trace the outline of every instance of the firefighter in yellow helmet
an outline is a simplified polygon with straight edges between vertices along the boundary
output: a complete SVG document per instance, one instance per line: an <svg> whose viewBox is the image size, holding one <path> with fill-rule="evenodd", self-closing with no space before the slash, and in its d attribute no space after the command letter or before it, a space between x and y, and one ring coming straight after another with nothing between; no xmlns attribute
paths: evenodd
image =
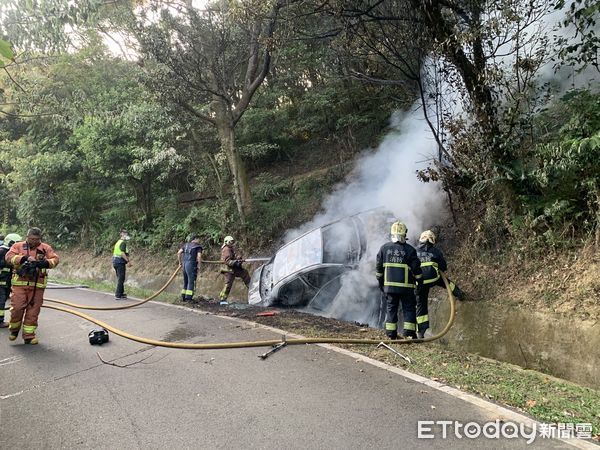
<svg viewBox="0 0 600 450"><path fill-rule="evenodd" d="M234 245L234 238L231 236L226 236L223 244L221 248L221 261L223 261L223 265L221 267L221 272L225 277L225 285L219 295L220 301L225 305L236 277L241 278L246 286L248 288L250 281L250 276L247 270L242 267L243 260L236 252Z"/></svg>
<svg viewBox="0 0 600 450"><path fill-rule="evenodd" d="M423 274L423 281L417 289L417 317L418 337L423 338L427 329L429 328L428 307L428 297L430 289L435 286L446 288L444 281L439 273L447 271L447 264L442 251L435 247L436 239L434 232L430 230L426 230L421 233L417 250L417 255L421 263L421 267ZM464 300L464 294L455 283L448 279L449 284L453 294L457 299Z"/></svg>
<svg viewBox="0 0 600 450"><path fill-rule="evenodd" d="M387 306L385 324L386 335L391 339L397 339L398 333L398 311L400 304L402 305L403 323L403 336L407 338L416 338L416 309L415 286L422 277L420 263L414 248L406 242L407 227L400 221L391 224L391 241L383 245L378 252L376 260L376 276L381 290L386 297Z"/></svg>

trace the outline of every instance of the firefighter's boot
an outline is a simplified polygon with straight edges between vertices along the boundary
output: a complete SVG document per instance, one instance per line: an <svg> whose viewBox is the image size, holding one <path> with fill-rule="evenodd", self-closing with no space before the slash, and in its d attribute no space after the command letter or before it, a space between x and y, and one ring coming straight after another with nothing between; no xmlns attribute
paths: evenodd
<svg viewBox="0 0 600 450"><path fill-rule="evenodd" d="M9 325L9 332L10 330L9 339L11 341L13 341L17 339L21 326L21 322L10 322Z"/></svg>

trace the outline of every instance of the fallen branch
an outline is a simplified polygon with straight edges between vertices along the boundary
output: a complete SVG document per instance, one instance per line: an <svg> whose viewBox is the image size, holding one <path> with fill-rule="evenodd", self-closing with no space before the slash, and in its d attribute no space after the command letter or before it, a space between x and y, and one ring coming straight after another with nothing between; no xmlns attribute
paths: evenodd
<svg viewBox="0 0 600 450"><path fill-rule="evenodd" d="M142 359L128 364L122 365L117 364L112 362L109 362L103 359L99 353L100 352L96 352L97 355L100 360L103 364L109 365L121 368L126 368L132 366L136 364L141 363L152 356L154 355L152 354L151 354Z"/></svg>

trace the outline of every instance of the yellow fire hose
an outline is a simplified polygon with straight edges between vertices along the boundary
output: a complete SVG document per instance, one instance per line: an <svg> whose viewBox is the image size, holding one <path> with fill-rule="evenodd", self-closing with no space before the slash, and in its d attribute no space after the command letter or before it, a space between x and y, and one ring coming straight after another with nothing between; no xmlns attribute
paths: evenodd
<svg viewBox="0 0 600 450"><path fill-rule="evenodd" d="M82 305L69 302L61 300L49 298L45 298L44 301L48 301L73 307L78 309L97 310L120 310L127 309L139 306L155 298L166 289L175 278L182 266L178 266L168 280L159 290L149 297L133 304L117 306L98 306ZM49 307L51 306L43 305L45 307Z"/></svg>
<svg viewBox="0 0 600 450"><path fill-rule="evenodd" d="M119 336L141 343L161 347L184 349L200 349L204 350L234 348L240 348L274 346L283 342L289 345L320 344L378 344L382 342L389 344L413 344L431 342L441 338L448 332L454 322L455 314L455 300L446 277L443 273L441 275L447 289L450 306L450 312L447 324L441 332L431 337L420 339L381 340L371 339L356 339L327 337L286 339L285 336L280 340L251 341L245 342L211 343L181 343L161 341L133 335L83 313L71 309L53 305L44 304L43 307L76 315L108 330ZM129 308L140 305L150 300L167 287L177 274L180 268L178 267L169 280L161 290L149 298L137 303L123 307L90 307L57 300L48 300L52 302L66 304L79 308L99 310L113 310Z"/></svg>

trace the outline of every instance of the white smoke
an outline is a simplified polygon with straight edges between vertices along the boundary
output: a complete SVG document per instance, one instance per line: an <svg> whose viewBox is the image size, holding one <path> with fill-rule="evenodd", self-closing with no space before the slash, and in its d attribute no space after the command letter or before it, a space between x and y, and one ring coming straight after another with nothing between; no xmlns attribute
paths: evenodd
<svg viewBox="0 0 600 450"><path fill-rule="evenodd" d="M417 178L417 171L424 169L436 158L437 145L423 117L422 108L416 108L411 112L397 112L390 118L393 131L386 136L377 149L367 152L357 160L355 167L344 183L340 184L334 192L324 200L322 212L300 228L288 232L284 238L287 242L310 230L342 218L382 206L392 214L388 223L381 224L382 229L369 229L367 239L367 254L363 255L356 269L345 273L336 281L321 291L309 305L309 310L325 316L377 326L383 321L381 297L375 277L375 257L381 245L389 239L391 221L400 220L407 225L409 241L414 246L421 231L447 221L447 213L444 194L439 184L435 182L424 183ZM352 238L345 235L344 227L335 227L340 232L332 238L342 243L347 242ZM325 246L333 246L326 242Z"/></svg>
<svg viewBox="0 0 600 450"><path fill-rule="evenodd" d="M428 228L444 219L446 212L443 192L439 184L434 182L424 183L417 178L417 170L425 169L437 153L437 145L423 117L422 109L418 108L409 113L397 112L391 118L392 132L387 135L375 151L370 151L357 160L355 167L345 182L338 186L334 192L324 200L322 212L318 214L308 223L297 229L288 232L283 240L288 242L307 231L338 219L381 206L387 209L407 225L410 239L414 241L423 229Z"/></svg>
<svg viewBox="0 0 600 450"><path fill-rule="evenodd" d="M538 78L539 84L547 84L557 95L561 95L571 89L587 88L597 83L598 79L598 72L596 68L591 65L585 68L568 66L568 65L559 66L555 61L559 59L558 52L558 48L552 47L552 58L548 61L540 68ZM574 25L563 25L570 3L567 2L562 9L553 10L546 15L543 19L546 30L555 37L562 38L571 45L580 44L582 41L582 35L578 33ZM588 31L596 34L600 34L600 22L590 27Z"/></svg>

